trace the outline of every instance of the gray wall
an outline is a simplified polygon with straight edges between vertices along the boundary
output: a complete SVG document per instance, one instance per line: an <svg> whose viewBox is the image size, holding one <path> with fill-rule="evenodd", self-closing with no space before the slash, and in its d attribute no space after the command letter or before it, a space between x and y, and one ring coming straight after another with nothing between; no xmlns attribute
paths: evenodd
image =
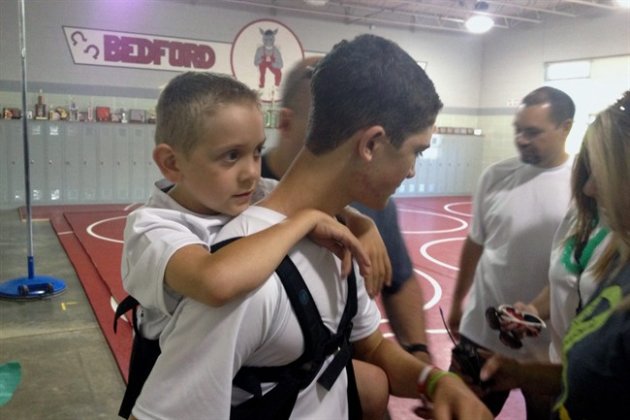
<svg viewBox="0 0 630 420"><path fill-rule="evenodd" d="M293 30L307 51L326 52L339 40L370 31L366 26L329 23L287 16L237 11L213 6L182 4L169 1L115 0L29 0L26 12L28 79L34 93L42 83L48 92L69 91L86 94L112 92L116 95L156 95L158 86L163 85L173 76L173 72L74 65L63 36L62 25L180 37L231 43L240 29L253 20L264 18L279 20ZM477 108L481 75L482 39L471 35L447 34L376 28L372 32L395 40L417 60L428 62L428 70L443 98L446 106ZM0 83L17 87L20 77L19 42L17 20L17 0L0 0ZM464 65L467 71L460 71Z"/></svg>
<svg viewBox="0 0 630 420"><path fill-rule="evenodd" d="M417 179L407 181L398 194L439 193L453 192L449 183L460 193L472 192L473 182L451 182L453 167L465 168L465 180L475 180L480 170L491 163L514 154L511 123L516 104L529 90L544 84L544 63L551 61L622 55L630 55L630 11L578 19L559 18L529 29L502 30L498 28L483 36L376 27L371 29L361 23L348 25L294 17L281 12L273 13L253 12L181 1L144 0L27 0L26 22L29 91L28 100L31 108L39 89L43 89L48 105L67 105L71 94L80 108L85 108L91 99L104 106L147 109L154 106L159 90L175 73L167 71L99 67L73 64L62 30L62 25L194 39L230 44L242 28L256 19L276 19L293 30L307 52L327 52L338 40L369 32L395 40L417 60L427 62L427 70L446 105L437 122L441 126L483 128L484 136L468 139L444 138L440 153L450 150L469 150L470 154L419 162ZM0 0L0 106L20 106L21 75L17 0ZM268 136L273 139L275 130L268 130ZM424 175L434 180L422 181ZM447 184L439 184L443 178Z"/></svg>
<svg viewBox="0 0 630 420"><path fill-rule="evenodd" d="M483 40L483 68L480 89L481 94L479 103L481 108L505 108L509 100L519 100L530 91L544 83L544 62L561 61L630 54L630 11L584 19L568 19L558 20L529 29L510 32L502 31L491 31ZM630 78L630 69L626 70Z"/></svg>

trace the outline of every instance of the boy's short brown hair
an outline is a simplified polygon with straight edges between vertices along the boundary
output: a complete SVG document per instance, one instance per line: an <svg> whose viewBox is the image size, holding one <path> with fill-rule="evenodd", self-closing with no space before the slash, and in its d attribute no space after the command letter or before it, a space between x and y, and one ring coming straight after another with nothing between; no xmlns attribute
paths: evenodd
<svg viewBox="0 0 630 420"><path fill-rule="evenodd" d="M186 72L175 77L169 82L160 95L156 110L156 120L155 143L159 144L164 143L187 154L191 151L204 133L206 119L212 117L220 107L235 103L250 104L260 107L258 93L230 76L215 73L199 72Z"/></svg>

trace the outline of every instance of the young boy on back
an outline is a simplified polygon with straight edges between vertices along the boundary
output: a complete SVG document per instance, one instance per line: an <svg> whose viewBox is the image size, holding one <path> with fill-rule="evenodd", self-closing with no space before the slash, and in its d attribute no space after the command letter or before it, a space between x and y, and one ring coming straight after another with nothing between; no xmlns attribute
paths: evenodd
<svg viewBox="0 0 630 420"><path fill-rule="evenodd" d="M325 213L312 209L307 209L266 230L230 244L215 253L209 252L209 246L220 229L228 220L244 211L252 201L260 199L275 186L275 182L264 180L259 185L261 152L265 137L257 93L230 77L215 74L187 72L172 79L161 95L157 105L156 145L152 155L165 179L159 182L146 205L129 214L125 228L122 267L123 286L143 306L139 318L142 339L157 340L183 295L212 306L220 306L238 296L254 290L266 280L290 249L306 235L347 261L343 275L347 274L350 264L348 250L352 252L367 274L370 266L368 255L355 236L347 228ZM371 253L385 252L373 226L369 220L353 213L348 215L356 232L362 236ZM126 418L159 351L151 358L136 355L135 362L143 364L141 378L137 377L132 355L129 386L139 386L119 414ZM143 351L137 347L138 336L134 340L134 353Z"/></svg>

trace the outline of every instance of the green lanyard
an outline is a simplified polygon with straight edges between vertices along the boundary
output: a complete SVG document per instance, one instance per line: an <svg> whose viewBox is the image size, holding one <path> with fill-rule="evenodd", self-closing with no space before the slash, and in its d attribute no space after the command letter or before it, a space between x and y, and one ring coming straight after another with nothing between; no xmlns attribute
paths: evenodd
<svg viewBox="0 0 630 420"><path fill-rule="evenodd" d="M590 260L594 251L608 234L609 230L603 226L596 234L590 237L578 261L576 261L574 256L576 243L576 239L574 235L566 241L561 260L564 266L570 273L579 275L584 271Z"/></svg>
<svg viewBox="0 0 630 420"><path fill-rule="evenodd" d="M576 314L581 311L583 302L580 287L580 283L581 275L586 268L591 258L594 251L609 233L609 229L602 227L595 235L591 235L578 260L575 259L576 238L573 236L566 241L561 259L562 263L569 273L576 275L577 278L576 283L578 298L578 305L576 309Z"/></svg>

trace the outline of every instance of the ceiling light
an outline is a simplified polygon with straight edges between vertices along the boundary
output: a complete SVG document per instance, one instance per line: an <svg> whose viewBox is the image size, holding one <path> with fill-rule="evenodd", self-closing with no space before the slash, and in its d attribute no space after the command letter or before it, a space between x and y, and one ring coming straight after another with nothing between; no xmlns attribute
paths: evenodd
<svg viewBox="0 0 630 420"><path fill-rule="evenodd" d="M474 6L475 12L479 12L481 13L476 13L469 18L465 23L466 28L473 33L484 33L491 29L494 25L494 21L488 16L482 13L488 10L488 3L484 1L477 1Z"/></svg>
<svg viewBox="0 0 630 420"><path fill-rule="evenodd" d="M494 25L494 21L490 17L483 15L472 15L465 23L465 25L468 30L473 33L484 33L490 30Z"/></svg>
<svg viewBox="0 0 630 420"><path fill-rule="evenodd" d="M305 3L312 6L322 7L328 4L328 0L304 0L304 4Z"/></svg>

